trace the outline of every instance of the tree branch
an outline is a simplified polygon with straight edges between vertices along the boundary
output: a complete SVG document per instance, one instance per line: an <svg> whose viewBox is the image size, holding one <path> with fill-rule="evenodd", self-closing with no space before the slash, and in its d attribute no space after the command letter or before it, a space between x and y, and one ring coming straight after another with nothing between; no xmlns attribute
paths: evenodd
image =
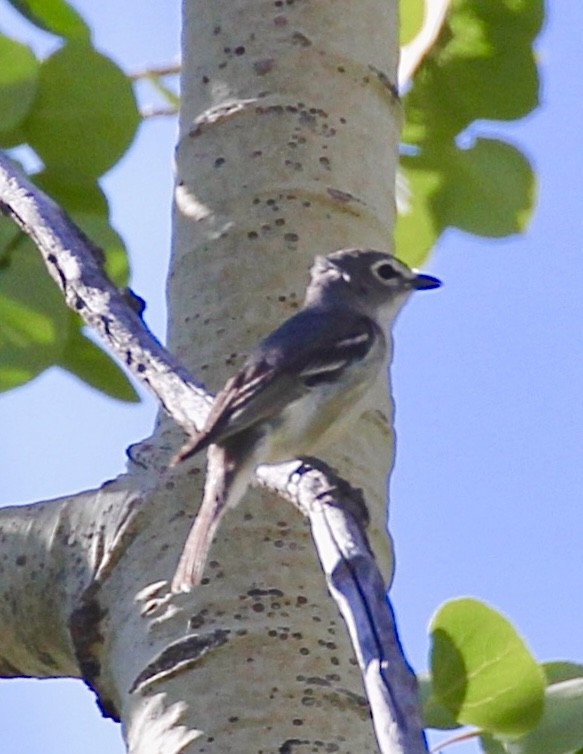
<svg viewBox="0 0 583 754"><path fill-rule="evenodd" d="M371 708L378 742L383 754L421 754L427 751L420 721L415 678L402 653L392 609L386 597L384 585L364 533L367 516L362 494L337 477L326 464L311 458L309 463L295 461L274 467L259 467L257 481L290 501L310 518L313 536L330 591L347 625L357 656ZM67 305L79 314L102 338L133 374L155 394L171 417L188 431L201 425L213 399L166 350L150 332L128 298L106 278L102 263L102 252L94 246L55 203L18 172L10 160L0 154L0 206L37 245L51 274L64 294Z"/></svg>
<svg viewBox="0 0 583 754"><path fill-rule="evenodd" d="M156 396L168 414L187 431L202 424L212 401L207 392L189 376L186 371L149 331L125 292L115 287L107 277L103 269L103 252L90 241L55 202L31 183L6 156L0 153L0 209L14 221L33 241L42 255L49 273L64 294L66 304L83 318L85 323L99 334L111 351L124 363L128 370Z"/></svg>
<svg viewBox="0 0 583 754"><path fill-rule="evenodd" d="M400 93L406 88L412 79L415 72L422 62L425 56L432 48L441 30L447 14L451 0L425 0L423 22L420 30L411 42L401 48L398 73L398 85Z"/></svg>
<svg viewBox="0 0 583 754"><path fill-rule="evenodd" d="M323 461L310 459L301 463L294 462L293 469L286 470L287 464L276 467L261 467L258 471L258 479L273 488L278 474L286 475L289 481L286 497L309 517L312 534L329 589L346 623L359 665L370 706L377 740L382 754L422 754L428 750L423 732L415 675L406 660L399 638L393 609L364 532L369 517L362 494L342 480Z"/></svg>
<svg viewBox="0 0 583 754"><path fill-rule="evenodd" d="M153 66L142 69L140 69L129 74L130 80L135 81L142 79L149 79L181 74L182 66L180 62L176 62L174 63L169 63L165 65Z"/></svg>

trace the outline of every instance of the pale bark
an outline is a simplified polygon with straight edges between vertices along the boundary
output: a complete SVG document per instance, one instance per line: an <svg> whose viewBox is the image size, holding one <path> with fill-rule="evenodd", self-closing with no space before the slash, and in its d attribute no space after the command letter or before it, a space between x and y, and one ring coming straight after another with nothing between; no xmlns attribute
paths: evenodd
<svg viewBox="0 0 583 754"><path fill-rule="evenodd" d="M208 3L203 0L185 3L182 108L178 151L174 251L169 281L171 316L170 347L186 365L217 390L261 336L296 309L302 297L307 271L315 254L349 246L390 249L400 110L394 93L397 59L396 5L385 1ZM326 749L373 751L376 747L351 650L334 604L328 598L304 521L279 501L251 494L223 527L212 550L208 582L195 597L197 615L206 610L204 631L243 629L246 633L208 658L189 681L191 701L188 718L212 737L217 751L276 751L293 740L293 752ZM326 458L354 484L364 489L372 519L370 540L387 577L392 569L386 534L386 476L393 460L391 407L385 390L378 395L377 411L361 420L345 443Z"/></svg>
<svg viewBox="0 0 583 754"><path fill-rule="evenodd" d="M97 491L47 505L8 510L0 521L11 542L2 578L4 607L21 606L0 618L7 627L0 669L4 675L81 675L95 689L103 711L122 720L130 752L274 751L376 751L376 746L361 683L345 628L329 596L303 519L294 508L264 491L249 494L238 510L229 515L213 548L204 584L190 595L170 595L167 586L198 500L205 462L199 458L168 475L163 467L181 439L170 419L162 416L152 439L132 450L129 474ZM178 151L174 249L169 280L171 348L189 368L216 389L239 364L255 341L298 307L313 255L350 245L390 249L399 112L394 90L397 53L396 10L387 0L355 2L209 2L185 0L183 110ZM378 393L378 409L361 420L344 444L327 459L364 492L371 513L371 544L388 577L392 559L385 532L385 479L393 461L392 410L386 394Z"/></svg>

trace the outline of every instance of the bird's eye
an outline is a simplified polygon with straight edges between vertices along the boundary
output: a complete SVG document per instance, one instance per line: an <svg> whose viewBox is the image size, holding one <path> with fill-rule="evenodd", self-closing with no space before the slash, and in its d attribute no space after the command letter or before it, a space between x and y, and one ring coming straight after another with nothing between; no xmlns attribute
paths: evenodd
<svg viewBox="0 0 583 754"><path fill-rule="evenodd" d="M399 276L399 273L393 267L393 266L386 262L383 262L373 267L373 271L376 276L383 281L388 281L395 278Z"/></svg>

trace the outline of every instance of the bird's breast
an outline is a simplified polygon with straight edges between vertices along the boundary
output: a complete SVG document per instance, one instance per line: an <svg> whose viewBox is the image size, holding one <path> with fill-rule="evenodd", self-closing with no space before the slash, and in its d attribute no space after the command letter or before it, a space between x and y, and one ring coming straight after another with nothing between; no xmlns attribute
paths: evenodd
<svg viewBox="0 0 583 754"><path fill-rule="evenodd" d="M372 389L385 365L385 352L384 343L379 343L379 347L361 363L351 365L337 382L325 383L320 384L289 404L278 416L271 420L265 439L265 463L278 463L303 455L310 455L340 439L365 410L370 407Z"/></svg>

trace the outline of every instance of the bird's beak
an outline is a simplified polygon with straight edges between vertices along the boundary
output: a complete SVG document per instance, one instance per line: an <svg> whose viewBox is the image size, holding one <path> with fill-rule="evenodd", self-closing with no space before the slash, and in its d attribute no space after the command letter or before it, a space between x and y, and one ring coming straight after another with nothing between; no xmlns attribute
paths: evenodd
<svg viewBox="0 0 583 754"><path fill-rule="evenodd" d="M411 281L411 285L414 289L419 290L425 290L437 288L441 286L442 282L438 279L432 276L424 274L417 273L415 278Z"/></svg>

